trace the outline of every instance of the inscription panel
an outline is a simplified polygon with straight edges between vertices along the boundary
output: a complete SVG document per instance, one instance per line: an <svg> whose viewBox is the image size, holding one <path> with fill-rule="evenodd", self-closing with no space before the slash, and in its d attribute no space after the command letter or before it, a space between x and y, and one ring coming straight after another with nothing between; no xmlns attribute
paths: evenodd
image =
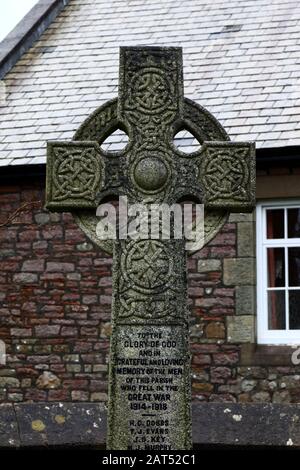
<svg viewBox="0 0 300 470"><path fill-rule="evenodd" d="M188 328L181 325L164 326L150 325L117 325L114 331L115 340L111 362L111 383L110 422L111 428L109 448L116 448L114 443L118 443L118 449L149 450L165 450L189 448L191 437L189 433L190 413L189 406L190 402L188 336Z"/></svg>

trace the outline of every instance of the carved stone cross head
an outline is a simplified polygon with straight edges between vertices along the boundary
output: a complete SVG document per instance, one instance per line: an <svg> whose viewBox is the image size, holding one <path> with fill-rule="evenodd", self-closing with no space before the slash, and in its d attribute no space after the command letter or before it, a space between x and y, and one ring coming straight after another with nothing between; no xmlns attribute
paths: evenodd
<svg viewBox="0 0 300 470"><path fill-rule="evenodd" d="M84 123L76 134L73 142L48 142L47 181L47 208L58 211L96 208L103 197L126 195L131 202L161 202L172 203L190 197L204 203L207 209L218 209L234 211L251 211L254 204L254 188L255 174L254 145L250 143L232 143L219 123L205 110L183 96L182 48L135 47L131 48L121 48L120 67L119 98L101 107ZM116 128L125 129L130 140L123 152L111 155L101 149L101 142ZM203 145L199 151L189 154L180 151L173 145L173 137L180 129L188 129Z"/></svg>

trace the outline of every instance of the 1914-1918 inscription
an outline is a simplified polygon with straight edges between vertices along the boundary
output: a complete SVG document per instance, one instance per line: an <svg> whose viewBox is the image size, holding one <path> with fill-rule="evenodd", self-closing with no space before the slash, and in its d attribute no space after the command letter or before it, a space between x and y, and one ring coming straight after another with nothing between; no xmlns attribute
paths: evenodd
<svg viewBox="0 0 300 470"><path fill-rule="evenodd" d="M185 339L181 333L181 327L158 327L154 333L151 327L133 327L134 331L128 328L126 334L122 338L116 352L114 368L116 379L115 383L117 400L124 401L127 405L126 419L128 420L131 443L129 447L133 449L160 450L168 450L173 449L174 439L172 427L179 432L185 419L185 415L180 411L182 396L186 389L186 358L184 354L185 346ZM178 446L180 446L182 436L178 436ZM182 350L183 354L177 352Z"/></svg>

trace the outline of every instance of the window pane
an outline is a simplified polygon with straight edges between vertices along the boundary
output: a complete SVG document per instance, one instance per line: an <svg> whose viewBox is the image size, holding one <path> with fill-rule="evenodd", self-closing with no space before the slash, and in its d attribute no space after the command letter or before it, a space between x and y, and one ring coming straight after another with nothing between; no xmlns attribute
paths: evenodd
<svg viewBox="0 0 300 470"><path fill-rule="evenodd" d="M288 238L300 238L300 209L294 208L296 209L288 209Z"/></svg>
<svg viewBox="0 0 300 470"><path fill-rule="evenodd" d="M293 248L288 248L289 272L289 286L300 286L300 247L295 247Z"/></svg>
<svg viewBox="0 0 300 470"><path fill-rule="evenodd" d="M285 313L285 291L268 291L268 326L269 330L283 330L286 328Z"/></svg>
<svg viewBox="0 0 300 470"><path fill-rule="evenodd" d="M284 254L284 248L267 248L268 270L268 287L285 287L285 277Z"/></svg>
<svg viewBox="0 0 300 470"><path fill-rule="evenodd" d="M289 290L289 328L292 330L296 329L300 329L300 291L296 290L296 291L291 290L290 292Z"/></svg>
<svg viewBox="0 0 300 470"><path fill-rule="evenodd" d="M273 239L284 238L284 209L274 209L272 210L267 210L267 238L269 239Z"/></svg>

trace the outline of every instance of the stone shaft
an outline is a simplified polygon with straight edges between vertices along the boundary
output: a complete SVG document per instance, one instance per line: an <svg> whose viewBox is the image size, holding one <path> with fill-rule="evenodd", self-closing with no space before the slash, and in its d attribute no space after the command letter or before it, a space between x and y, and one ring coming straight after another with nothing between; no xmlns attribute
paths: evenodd
<svg viewBox="0 0 300 470"><path fill-rule="evenodd" d="M141 240L134 242L119 242L115 245L113 284L113 324L110 361L109 420L108 448L122 450L128 449L161 450L189 449L191 445L190 384L190 361L188 343L188 316L186 298L186 279L184 242L179 241Z"/></svg>

